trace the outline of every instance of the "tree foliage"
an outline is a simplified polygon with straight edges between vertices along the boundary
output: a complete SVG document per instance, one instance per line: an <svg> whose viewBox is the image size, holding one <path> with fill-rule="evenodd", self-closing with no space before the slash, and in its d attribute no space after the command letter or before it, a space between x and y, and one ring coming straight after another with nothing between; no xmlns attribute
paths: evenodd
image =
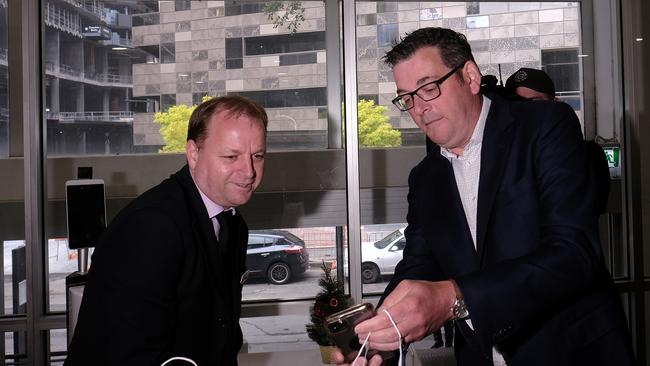
<svg viewBox="0 0 650 366"><path fill-rule="evenodd" d="M358 127L359 143L361 147L391 147L400 146L402 142L401 137L401 132L393 128L389 121L389 117L387 114L387 107L375 105L374 101L370 100L360 100L358 103ZM160 125L160 131L166 145L158 151L168 153L177 152L184 152L186 143L188 123L190 117L197 105L188 106L182 104L170 107L167 111L154 113L154 121ZM206 96L202 100L203 102L211 98Z"/></svg>
<svg viewBox="0 0 650 366"><path fill-rule="evenodd" d="M305 9L302 5L302 1L298 0L294 0L290 1L267 1L264 6L264 12L268 19L272 21L275 29L286 24L287 27L292 34L296 33L300 25L305 19Z"/></svg>
<svg viewBox="0 0 650 366"><path fill-rule="evenodd" d="M401 137L401 132L393 128L389 121L389 117L386 113L387 107L378 105L372 100L360 100L358 103L358 126L359 144L363 147L389 147L400 146L402 142Z"/></svg>
<svg viewBox="0 0 650 366"><path fill-rule="evenodd" d="M156 112L154 116L154 121L160 125L160 132L163 137L165 144L159 151L165 153L184 152L187 138L188 123L191 115L197 105L188 106L184 104L180 104L170 107L167 111L161 112ZM202 103L212 98L208 96L204 96Z"/></svg>

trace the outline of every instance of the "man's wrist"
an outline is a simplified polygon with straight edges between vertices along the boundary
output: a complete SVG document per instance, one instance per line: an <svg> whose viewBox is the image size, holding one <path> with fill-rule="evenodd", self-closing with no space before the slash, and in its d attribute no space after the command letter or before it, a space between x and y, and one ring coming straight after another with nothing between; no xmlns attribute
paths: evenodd
<svg viewBox="0 0 650 366"><path fill-rule="evenodd" d="M452 282L455 294L455 299L450 309L451 317L452 320L464 319L469 318L469 312L466 306L463 295L458 286L456 282L452 278L451 282Z"/></svg>

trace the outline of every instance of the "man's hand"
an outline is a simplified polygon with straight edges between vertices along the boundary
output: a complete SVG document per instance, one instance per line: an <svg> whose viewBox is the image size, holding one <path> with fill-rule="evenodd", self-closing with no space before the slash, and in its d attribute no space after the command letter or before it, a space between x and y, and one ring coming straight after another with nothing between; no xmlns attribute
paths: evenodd
<svg viewBox="0 0 650 366"><path fill-rule="evenodd" d="M369 345L370 349L385 351L399 349L400 343L397 333L383 309L388 311L399 330L406 343L410 343L421 339L435 330L440 328L446 321L452 318L451 310L456 298L456 291L452 282L448 281L433 282L416 280L403 280L391 293L377 310L377 315L361 323L354 328L360 339L364 339L370 332Z"/></svg>
<svg viewBox="0 0 650 366"><path fill-rule="evenodd" d="M343 362L345 362L344 357L340 350L337 348L332 354L332 362L340 366L380 366L383 360L380 355L376 355L371 358L369 362L362 356L358 358L354 364L347 364Z"/></svg>

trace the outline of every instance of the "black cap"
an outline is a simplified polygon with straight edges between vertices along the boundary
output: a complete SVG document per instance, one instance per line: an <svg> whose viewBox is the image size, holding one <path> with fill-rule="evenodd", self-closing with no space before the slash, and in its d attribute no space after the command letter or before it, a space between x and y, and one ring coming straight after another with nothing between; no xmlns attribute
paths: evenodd
<svg viewBox="0 0 650 366"><path fill-rule="evenodd" d="M530 68L521 68L509 77L506 82L506 89L512 93L518 87L526 87L539 92L551 95L552 98L555 98L555 89L553 81L550 78L544 71Z"/></svg>

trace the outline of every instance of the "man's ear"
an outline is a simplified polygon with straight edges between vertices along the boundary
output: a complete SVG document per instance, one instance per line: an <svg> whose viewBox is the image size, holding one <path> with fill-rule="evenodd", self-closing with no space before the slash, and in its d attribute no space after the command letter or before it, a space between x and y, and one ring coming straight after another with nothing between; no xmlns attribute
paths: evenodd
<svg viewBox="0 0 650 366"><path fill-rule="evenodd" d="M188 140L186 144L186 156L188 163L190 169L194 169L197 163L199 155L199 148L195 141L193 140Z"/></svg>
<svg viewBox="0 0 650 366"><path fill-rule="evenodd" d="M472 61L468 61L463 68L463 73L465 82L469 83L472 94L477 94L480 92L481 84L481 80L482 76L479 67Z"/></svg>

